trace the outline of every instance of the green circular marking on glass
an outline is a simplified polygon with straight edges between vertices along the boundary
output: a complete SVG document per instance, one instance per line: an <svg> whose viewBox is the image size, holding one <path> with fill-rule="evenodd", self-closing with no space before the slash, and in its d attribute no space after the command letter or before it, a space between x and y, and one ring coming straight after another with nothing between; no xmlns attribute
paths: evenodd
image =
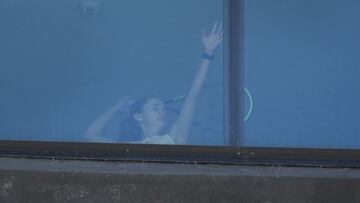
<svg viewBox="0 0 360 203"><path fill-rule="evenodd" d="M249 109L245 117L244 121L246 122L250 117L252 113L253 107L253 100L252 95L251 95L249 90L245 87L244 88L245 92L249 99Z"/></svg>

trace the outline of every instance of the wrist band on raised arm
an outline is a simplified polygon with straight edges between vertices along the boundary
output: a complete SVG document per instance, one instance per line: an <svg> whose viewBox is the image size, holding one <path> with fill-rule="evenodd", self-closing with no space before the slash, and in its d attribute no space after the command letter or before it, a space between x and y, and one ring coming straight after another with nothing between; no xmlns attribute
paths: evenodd
<svg viewBox="0 0 360 203"><path fill-rule="evenodd" d="M208 53L203 52L202 54L202 58L205 59L212 61L214 59L214 55L206 54Z"/></svg>

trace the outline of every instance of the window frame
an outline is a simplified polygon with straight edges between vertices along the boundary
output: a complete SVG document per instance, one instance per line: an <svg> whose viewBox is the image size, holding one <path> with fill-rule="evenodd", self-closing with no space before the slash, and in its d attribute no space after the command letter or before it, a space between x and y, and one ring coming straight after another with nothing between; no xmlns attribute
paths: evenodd
<svg viewBox="0 0 360 203"><path fill-rule="evenodd" d="M161 145L139 144L91 143L51 142L25 141L0 141L0 157L31 158L68 160L85 160L108 161L154 162L204 164L258 165L267 166L304 166L308 167L353 168L360 168L360 155L359 150L337 149L294 148L246 147L203 146L185 145Z"/></svg>
<svg viewBox="0 0 360 203"><path fill-rule="evenodd" d="M242 90L244 86L244 64L243 62L244 54L242 49L244 40L242 33L243 31L243 20L244 0L224 0L224 94L224 105L224 144L227 146L241 146L243 136L244 123L241 118L245 118L242 106L243 96Z"/></svg>

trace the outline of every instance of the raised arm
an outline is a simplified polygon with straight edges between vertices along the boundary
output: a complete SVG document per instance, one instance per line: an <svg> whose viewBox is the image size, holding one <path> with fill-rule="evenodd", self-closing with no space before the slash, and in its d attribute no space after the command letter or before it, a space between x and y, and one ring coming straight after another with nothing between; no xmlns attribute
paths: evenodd
<svg viewBox="0 0 360 203"><path fill-rule="evenodd" d="M129 97L126 97L122 99L117 103L101 115L91 123L84 133L84 137L88 139L93 142L116 142L116 140L112 140L104 137L103 132L104 128L114 115L122 109L123 109L127 102L128 98Z"/></svg>
<svg viewBox="0 0 360 203"><path fill-rule="evenodd" d="M207 75L209 65L213 57L213 53L217 46L222 42L223 38L223 33L222 24L215 23L210 34L207 35L203 29L202 38L204 48L202 60L195 76L193 80L191 88L184 103L178 119L170 131L170 135L174 140L178 144L183 144L187 141L188 134L193 118L195 107L200 93Z"/></svg>

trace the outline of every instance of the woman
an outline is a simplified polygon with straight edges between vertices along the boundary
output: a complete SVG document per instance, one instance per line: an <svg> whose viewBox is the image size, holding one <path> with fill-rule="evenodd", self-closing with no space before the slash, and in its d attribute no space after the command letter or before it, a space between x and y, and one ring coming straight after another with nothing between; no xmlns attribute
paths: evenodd
<svg viewBox="0 0 360 203"><path fill-rule="evenodd" d="M213 53L216 48L223 40L223 33L222 24L215 23L210 34L207 35L203 30L202 38L204 49L202 56L202 60L194 79L189 93L186 98L177 120L167 133L161 135L161 131L165 124L165 104L161 99L155 96L146 97L134 103L131 108L129 116L121 123L120 130L120 136L128 135L132 136L130 142L134 143L153 144L185 144L188 136L189 130L191 125L196 104L207 74L210 62L213 58ZM105 139L101 135L105 126L114 114L124 108L127 102L127 97L104 113L89 126L84 135L93 142L115 142L117 141Z"/></svg>

